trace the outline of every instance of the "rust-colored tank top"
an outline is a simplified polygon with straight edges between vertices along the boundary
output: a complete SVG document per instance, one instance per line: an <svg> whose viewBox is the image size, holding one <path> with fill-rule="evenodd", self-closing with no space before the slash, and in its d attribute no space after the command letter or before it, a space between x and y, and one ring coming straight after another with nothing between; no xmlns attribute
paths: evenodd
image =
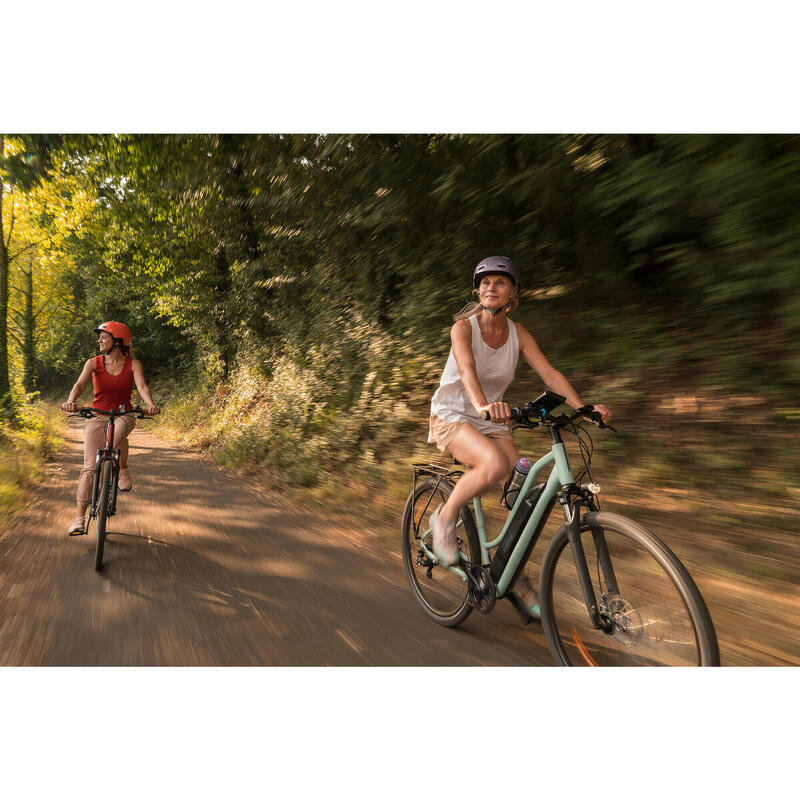
<svg viewBox="0 0 800 800"><path fill-rule="evenodd" d="M120 405L124 406L126 411L132 409L131 398L133 383L132 360L129 356L125 357L122 371L116 375L111 375L106 371L103 356L99 355L96 359L93 381L94 394L93 407L107 411L118 409Z"/></svg>

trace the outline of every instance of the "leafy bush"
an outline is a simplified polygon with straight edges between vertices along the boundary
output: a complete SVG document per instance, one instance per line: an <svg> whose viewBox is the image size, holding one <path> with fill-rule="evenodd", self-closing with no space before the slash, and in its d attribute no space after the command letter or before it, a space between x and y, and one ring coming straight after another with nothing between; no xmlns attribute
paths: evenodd
<svg viewBox="0 0 800 800"><path fill-rule="evenodd" d="M65 424L63 416L51 406L41 403L19 406L16 412L14 422L0 421L0 512L5 514L16 509L21 505L25 489L41 477L44 464L53 458L62 444Z"/></svg>

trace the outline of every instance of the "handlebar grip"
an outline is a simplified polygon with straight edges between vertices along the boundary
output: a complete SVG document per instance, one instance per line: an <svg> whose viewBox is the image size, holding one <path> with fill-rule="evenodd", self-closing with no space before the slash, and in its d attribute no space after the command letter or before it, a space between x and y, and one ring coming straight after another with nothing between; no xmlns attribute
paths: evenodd
<svg viewBox="0 0 800 800"><path fill-rule="evenodd" d="M510 409L510 417L512 421L521 421L524 419L525 415L523 410L515 407ZM488 421L490 420L490 415L488 411L483 411L481 417L482 415L483 420Z"/></svg>

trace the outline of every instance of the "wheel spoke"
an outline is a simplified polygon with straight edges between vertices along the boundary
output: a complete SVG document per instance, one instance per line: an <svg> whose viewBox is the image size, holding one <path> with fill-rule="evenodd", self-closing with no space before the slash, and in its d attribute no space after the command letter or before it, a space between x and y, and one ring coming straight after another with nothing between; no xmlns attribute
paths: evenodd
<svg viewBox="0 0 800 800"><path fill-rule="evenodd" d="M686 665L702 663L702 652L718 652L710 620L694 617L686 598L691 597L696 606L703 601L693 583L675 557L664 545L641 528L615 515L604 515L620 524L618 529L610 524L604 528L603 540L608 552L607 567L614 570L618 592L609 592L600 567L595 545L597 541L590 533L590 527L582 528L581 537L587 563L598 563L593 579L598 614L603 624L596 629L587 609L577 577L576 565L563 527L554 537L543 562L543 596L550 598L543 608L543 621L549 644L558 662L609 665Z"/></svg>
<svg viewBox="0 0 800 800"><path fill-rule="evenodd" d="M403 556L406 573L415 596L426 614L442 625L455 625L467 617L472 609L469 600L469 584L454 571L438 565L430 549L430 516L439 504L436 500L439 496L445 502L450 492L450 485L443 482L436 486L432 479L418 484L415 494L407 503L403 534ZM457 522L459 551L468 562L479 561L479 551L473 522L466 521L463 510Z"/></svg>

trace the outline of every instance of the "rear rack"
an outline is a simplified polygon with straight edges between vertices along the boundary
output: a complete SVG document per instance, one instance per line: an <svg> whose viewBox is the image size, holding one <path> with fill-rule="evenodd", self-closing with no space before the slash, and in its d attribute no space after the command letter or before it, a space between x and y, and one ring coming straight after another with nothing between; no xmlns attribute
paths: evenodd
<svg viewBox="0 0 800 800"><path fill-rule="evenodd" d="M429 475L434 477L438 480L425 507L419 515L411 521L413 522L415 536L419 538L418 520L422 519L442 480L452 485L456 481L464 474L464 470L460 469L454 469L431 463L412 464L413 473L412 498L415 494L417 480L424 475Z"/></svg>
<svg viewBox="0 0 800 800"><path fill-rule="evenodd" d="M453 475L461 476L465 472L461 469L454 469L431 463L420 463L418 464L412 464L415 476L418 474L430 474L436 477L449 477ZM457 476L454 480L458 480Z"/></svg>

